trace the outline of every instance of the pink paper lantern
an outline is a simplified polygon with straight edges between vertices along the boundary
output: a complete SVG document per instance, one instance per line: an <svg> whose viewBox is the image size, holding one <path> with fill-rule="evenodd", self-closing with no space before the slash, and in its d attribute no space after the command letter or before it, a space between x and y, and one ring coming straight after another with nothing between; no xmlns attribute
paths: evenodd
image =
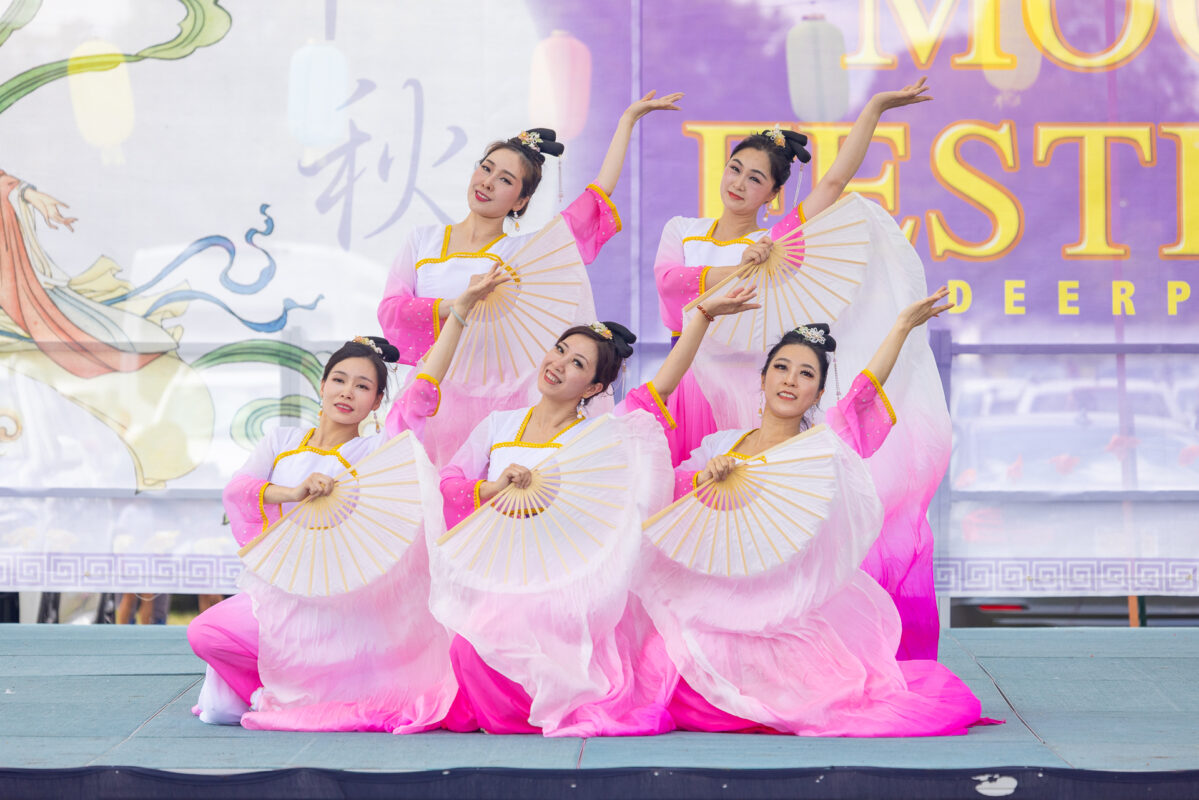
<svg viewBox="0 0 1199 800"><path fill-rule="evenodd" d="M558 30L542 41L534 48L531 67L529 107L529 119L532 126L553 128L556 132L558 141L565 142L578 136L585 127L589 108L591 77L591 55L587 46L567 32Z"/></svg>

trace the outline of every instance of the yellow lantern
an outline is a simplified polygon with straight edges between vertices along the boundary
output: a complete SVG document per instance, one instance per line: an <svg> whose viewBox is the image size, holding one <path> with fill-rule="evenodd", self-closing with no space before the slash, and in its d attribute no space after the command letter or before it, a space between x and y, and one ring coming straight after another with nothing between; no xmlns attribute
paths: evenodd
<svg viewBox="0 0 1199 800"><path fill-rule="evenodd" d="M792 109L798 120L812 122L826 122L838 120L845 115L849 104L848 74L840 64L846 51L844 37L839 28L825 20L822 14L805 15L788 33L786 40L786 57L788 84Z"/></svg>
<svg viewBox="0 0 1199 800"><path fill-rule="evenodd" d="M133 98L127 65L122 61L111 69L100 71L77 71L72 69L72 63L87 57L104 55L121 58L119 49L113 44L99 40L90 40L76 47L68 59L68 82L76 124L83 137L90 145L100 148L102 163L106 165L123 163L120 145L132 134L135 119Z"/></svg>
<svg viewBox="0 0 1199 800"><path fill-rule="evenodd" d="M551 128L556 131L558 141L565 142L577 137L585 127L589 108L591 76L591 54L586 45L565 31L556 30L534 48L531 66L529 108L529 117L531 125Z"/></svg>
<svg viewBox="0 0 1199 800"><path fill-rule="evenodd" d="M996 0L998 4L999 50L1011 54L1016 60L1015 65L1008 69L984 68L985 80L1001 92L997 105L1013 105L1019 102L1018 93L1031 87L1038 76L1043 56L1040 50L1032 41L1025 27L1021 0Z"/></svg>

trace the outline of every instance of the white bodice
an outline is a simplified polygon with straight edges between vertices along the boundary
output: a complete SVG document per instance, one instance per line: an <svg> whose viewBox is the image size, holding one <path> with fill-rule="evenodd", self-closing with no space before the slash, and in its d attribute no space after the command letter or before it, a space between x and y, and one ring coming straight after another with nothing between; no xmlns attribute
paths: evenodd
<svg viewBox="0 0 1199 800"><path fill-rule="evenodd" d="M413 231L416 238L416 278L415 295L419 297L454 298L467 288L470 276L488 271L494 264L511 259L533 233L517 236L504 235L490 243L480 251L472 253L458 252L448 253L449 227L427 226Z"/></svg>
<svg viewBox="0 0 1199 800"><path fill-rule="evenodd" d="M766 232L760 229L735 240L721 241L711 237L717 221L711 218L694 218L688 220L683 230L683 240L684 266L712 266L719 267L739 265L745 248L760 238Z"/></svg>
<svg viewBox="0 0 1199 800"><path fill-rule="evenodd" d="M495 412L490 415L490 457L488 467L487 480L494 481L510 465L517 464L531 469L541 463L552 451L561 447L563 442L571 439L570 431L576 428L577 423L568 427L558 434L553 441L546 443L527 443L521 442L531 409L514 409L509 411Z"/></svg>

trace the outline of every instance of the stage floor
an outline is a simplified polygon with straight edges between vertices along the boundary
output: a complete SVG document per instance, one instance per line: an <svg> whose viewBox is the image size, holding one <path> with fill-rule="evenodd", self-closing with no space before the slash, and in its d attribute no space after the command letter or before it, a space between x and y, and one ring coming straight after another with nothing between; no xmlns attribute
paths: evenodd
<svg viewBox="0 0 1199 800"><path fill-rule="evenodd" d="M943 634L940 658L980 695L984 715L1007 720L1005 725L975 728L965 737L914 739L816 739L781 736L675 733L651 738L569 739L436 732L411 736L259 732L201 724L189 711L199 692L203 664L190 653L183 627L0 625L0 768L59 769L90 766L133 766L194 773L220 773L302 767L394 772L481 767L570 770L632 767L770 769L843 766L918 769L980 769L1008 766L1130 771L1199 770L1199 628L952 630Z"/></svg>

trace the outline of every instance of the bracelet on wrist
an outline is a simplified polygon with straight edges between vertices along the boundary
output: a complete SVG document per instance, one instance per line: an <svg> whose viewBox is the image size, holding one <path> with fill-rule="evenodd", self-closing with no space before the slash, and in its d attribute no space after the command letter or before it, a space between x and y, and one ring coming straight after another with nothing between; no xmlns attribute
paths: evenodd
<svg viewBox="0 0 1199 800"><path fill-rule="evenodd" d="M701 305L697 303L696 309L706 318L709 323L715 322L715 317L711 314Z"/></svg>
<svg viewBox="0 0 1199 800"><path fill-rule="evenodd" d="M453 305L451 305L450 310L453 316L460 324L464 328L468 326L467 320L461 315Z"/></svg>

